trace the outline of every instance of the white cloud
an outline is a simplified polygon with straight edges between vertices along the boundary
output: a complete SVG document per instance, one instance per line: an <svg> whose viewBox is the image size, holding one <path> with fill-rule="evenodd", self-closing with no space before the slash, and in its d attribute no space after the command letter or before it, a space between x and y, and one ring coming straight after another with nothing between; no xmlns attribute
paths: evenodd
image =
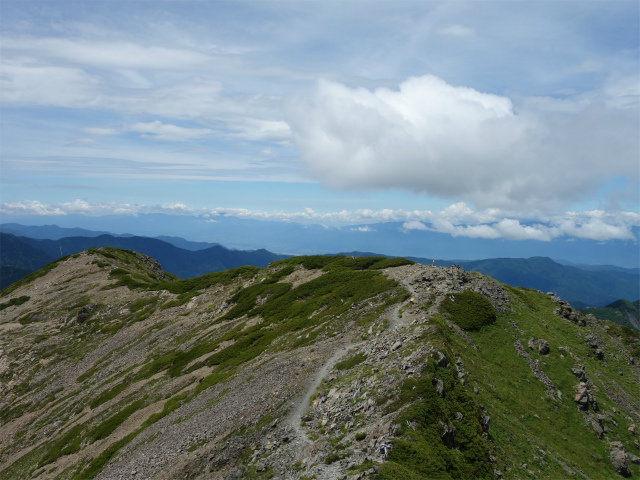
<svg viewBox="0 0 640 480"><path fill-rule="evenodd" d="M198 139L213 134L212 130L206 129L185 128L170 124L164 124L158 120L148 123L137 123L129 126L128 130L135 132L141 133L141 137L150 139L168 141L186 141L194 139Z"/></svg>
<svg viewBox="0 0 640 480"><path fill-rule="evenodd" d="M32 64L17 62L4 61L1 66L2 72L0 94L0 101L22 104L31 104L61 106L73 108L82 107L90 107L95 104L99 97L101 82L99 78L78 68L49 65Z"/></svg>
<svg viewBox="0 0 640 480"><path fill-rule="evenodd" d="M369 226L360 226L362 227L357 227L351 228L352 231L365 232L373 232L377 231Z"/></svg>
<svg viewBox="0 0 640 480"><path fill-rule="evenodd" d="M68 213L58 206L43 204L38 201L26 200L28 201L16 202L0 202L0 214L5 215L24 215L47 216L51 215L56 216L65 215Z"/></svg>
<svg viewBox="0 0 640 480"><path fill-rule="evenodd" d="M89 135L102 136L106 136L115 135L121 132L119 130L111 127L99 126L91 126L89 127L82 127L82 131Z"/></svg>
<svg viewBox="0 0 640 480"><path fill-rule="evenodd" d="M414 231L432 231L461 237L493 239L550 241L557 238L580 238L600 241L619 240L638 241L632 229L640 226L640 215L634 212L607 212L599 210L580 212L569 212L535 220L514 218L506 212L496 210L475 212L463 204L455 204L436 212L382 209L377 211L366 209L321 213L309 208L296 212L270 211L220 207L212 208L193 208L182 202L168 203L161 205L134 205L116 202L94 203L81 200L71 202L49 205L34 201L0 203L0 215L55 215L78 214L90 216L113 215L135 215L143 213L196 216L212 223L220 221L220 217L275 221L337 226L354 225L350 230L362 232L373 232L377 230L371 226L377 223L402 222L400 231L410 234ZM460 216L460 212L464 212L464 220Z"/></svg>
<svg viewBox="0 0 640 480"><path fill-rule="evenodd" d="M215 61L216 57L191 50L153 46L145 46L126 41L109 42L81 39L21 37L2 37L3 51L11 55L31 57L35 56L56 63L63 63L80 64L96 68L107 69L166 70L202 69L208 67Z"/></svg>
<svg viewBox="0 0 640 480"><path fill-rule="evenodd" d="M628 175L637 184L639 140L637 109L619 107L622 98L627 106L638 94L624 82L610 93L601 92L610 102L597 101L586 96L570 100L547 99L523 104L526 109L517 112L509 98L480 92L469 88L453 86L434 76L423 76L400 83L399 90L352 88L330 81L320 82L312 97L293 99L289 105L289 121L295 142L311 176L331 188L356 189L406 189L448 199L461 199L483 208L533 209L553 211L589 194L607 179Z"/></svg>
<svg viewBox="0 0 640 480"><path fill-rule="evenodd" d="M403 223L402 228L404 231L417 230L422 230L426 231L430 229L423 223L419 221L413 220L415 221L411 221L405 222Z"/></svg>

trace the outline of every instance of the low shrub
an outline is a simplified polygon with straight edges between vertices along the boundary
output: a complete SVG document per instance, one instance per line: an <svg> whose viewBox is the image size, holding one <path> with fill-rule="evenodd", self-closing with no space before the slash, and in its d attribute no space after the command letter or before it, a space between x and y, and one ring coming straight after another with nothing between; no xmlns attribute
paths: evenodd
<svg viewBox="0 0 640 480"><path fill-rule="evenodd" d="M363 362L367 357L364 353L359 353L335 364L335 368L338 370L346 370L351 368L358 364Z"/></svg>
<svg viewBox="0 0 640 480"><path fill-rule="evenodd" d="M30 298L29 296L22 296L12 299L8 302L0 303L0 311L5 309L11 306L16 306L21 305L27 302Z"/></svg>
<svg viewBox="0 0 640 480"><path fill-rule="evenodd" d="M496 321L496 312L489 300L477 293L470 290L467 290L461 293L456 293L449 296L442 302L441 309L446 313L448 318L462 328L466 330L477 330Z"/></svg>

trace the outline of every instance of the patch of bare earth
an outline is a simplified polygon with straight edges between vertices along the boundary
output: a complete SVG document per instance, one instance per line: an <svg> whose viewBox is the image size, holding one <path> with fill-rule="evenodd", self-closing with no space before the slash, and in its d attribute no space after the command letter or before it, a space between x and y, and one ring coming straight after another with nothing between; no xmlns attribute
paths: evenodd
<svg viewBox="0 0 640 480"><path fill-rule="evenodd" d="M300 268L285 277L282 281L284 283L291 283L293 288L322 276L325 272L321 270L308 270L304 268Z"/></svg>

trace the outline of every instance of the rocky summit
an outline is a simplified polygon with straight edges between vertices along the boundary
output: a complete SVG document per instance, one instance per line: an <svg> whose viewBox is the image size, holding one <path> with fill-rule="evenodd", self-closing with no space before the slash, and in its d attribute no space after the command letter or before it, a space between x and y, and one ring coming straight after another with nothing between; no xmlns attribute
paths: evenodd
<svg viewBox="0 0 640 480"><path fill-rule="evenodd" d="M275 261L265 268L243 267L184 280L164 272L154 259L131 251L99 247L61 259L0 291L0 479L243 479L248 478L319 479L531 479L640 477L640 335L629 329L579 312L552 294L501 284L491 278L453 266L439 267L380 257L310 256Z"/></svg>

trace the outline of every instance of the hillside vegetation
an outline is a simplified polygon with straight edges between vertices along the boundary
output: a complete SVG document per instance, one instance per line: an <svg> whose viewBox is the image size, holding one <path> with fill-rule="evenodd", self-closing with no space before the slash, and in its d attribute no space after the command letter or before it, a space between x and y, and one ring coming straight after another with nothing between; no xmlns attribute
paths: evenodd
<svg viewBox="0 0 640 480"><path fill-rule="evenodd" d="M177 478L403 479L458 478L612 478L639 475L637 427L640 423L640 335L630 329L578 312L558 298L533 290L506 286L482 275L454 267L430 267L402 259L311 256L277 260L265 268L246 266L183 280L163 271L153 258L128 250L98 248L61 258L0 292L0 479Z"/></svg>
<svg viewBox="0 0 640 480"><path fill-rule="evenodd" d="M625 299L620 299L604 307L596 308L580 309L584 313L592 314L600 320L607 320L640 331L640 300L638 300L631 302Z"/></svg>

